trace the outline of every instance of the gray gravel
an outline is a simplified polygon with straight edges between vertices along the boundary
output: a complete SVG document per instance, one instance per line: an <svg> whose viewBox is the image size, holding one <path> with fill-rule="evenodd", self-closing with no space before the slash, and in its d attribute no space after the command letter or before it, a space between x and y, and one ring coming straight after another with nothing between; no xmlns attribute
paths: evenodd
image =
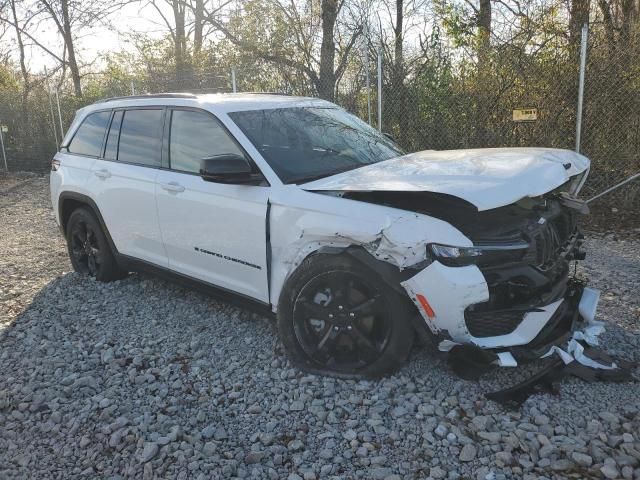
<svg viewBox="0 0 640 480"><path fill-rule="evenodd" d="M305 374L291 367L283 354L271 320L151 277L136 274L118 282L104 285L72 272L49 205L47 179L37 176L6 192L0 179L0 478L231 478L352 478L375 479L423 478L640 478L640 384L588 384L576 379L565 380L559 396L535 395L517 412L506 411L483 397L483 393L513 383L541 366L489 372L479 383L453 378L443 360L427 349L417 350L399 374L376 382L338 380ZM640 240L591 236L584 271L603 292L599 316L609 323L605 339L607 351L631 360L640 360L639 316L640 312Z"/></svg>

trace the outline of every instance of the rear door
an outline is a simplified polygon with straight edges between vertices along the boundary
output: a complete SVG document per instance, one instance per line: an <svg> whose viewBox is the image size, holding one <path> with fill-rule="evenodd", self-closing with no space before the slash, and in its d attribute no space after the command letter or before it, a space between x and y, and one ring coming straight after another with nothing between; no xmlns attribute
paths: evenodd
<svg viewBox="0 0 640 480"><path fill-rule="evenodd" d="M225 127L210 113L203 110L174 108L167 113L167 153L169 169L160 171L157 180L157 198L160 226L171 269L205 282L267 302L268 298L266 254L266 220L269 186L256 186L223 184L204 181L199 175L200 162L202 158L228 153L246 154Z"/></svg>
<svg viewBox="0 0 640 480"><path fill-rule="evenodd" d="M115 110L113 115L102 158L97 159L93 165L88 187L92 192L119 253L165 267L168 263L159 228L155 195L155 183L161 164L162 135L165 110L162 106L152 108L132 108Z"/></svg>

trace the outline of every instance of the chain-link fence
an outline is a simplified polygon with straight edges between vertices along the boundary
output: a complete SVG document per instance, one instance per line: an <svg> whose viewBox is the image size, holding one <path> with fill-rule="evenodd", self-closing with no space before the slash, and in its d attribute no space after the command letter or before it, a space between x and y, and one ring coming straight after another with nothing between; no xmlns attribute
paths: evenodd
<svg viewBox="0 0 640 480"><path fill-rule="evenodd" d="M9 170L45 170L62 134L79 107L105 97L173 91L202 93L271 92L328 98L395 138L406 151L513 146L536 146L575 149L579 89L580 57L579 45L574 48L559 48L538 56L521 48L496 48L479 58L464 57L456 50L434 49L426 56L413 58L412 67L394 64L394 58L371 46L353 52L339 77L321 78L259 58L250 58L234 66L212 69L183 68L177 73L169 69L151 71L142 78L107 72L87 83L82 98L77 98L61 86L48 86L46 78L33 78L26 100L16 77L15 88L0 89L0 123L9 129L3 134ZM640 115L638 89L640 82L639 47L630 39L623 47L614 48L596 35L589 44L585 74L581 151L592 159L592 172L584 192L589 197L640 171ZM631 207L639 205L640 182L632 182L602 201Z"/></svg>

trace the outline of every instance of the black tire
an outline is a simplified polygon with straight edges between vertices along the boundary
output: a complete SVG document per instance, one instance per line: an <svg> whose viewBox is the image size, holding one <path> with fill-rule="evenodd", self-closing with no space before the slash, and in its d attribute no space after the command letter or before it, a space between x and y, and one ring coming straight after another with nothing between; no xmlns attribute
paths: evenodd
<svg viewBox="0 0 640 480"><path fill-rule="evenodd" d="M73 211L67 223L66 230L68 252L74 271L94 277L98 281L107 282L117 280L126 276L126 272L119 268L105 235L94 213L88 208L83 207Z"/></svg>
<svg viewBox="0 0 640 480"><path fill-rule="evenodd" d="M347 378L376 378L393 373L404 364L410 352L414 339L414 331L410 319L414 308L410 301L385 283L378 274L347 255L318 254L308 257L290 276L285 283L279 299L277 320L280 338L292 362L300 368L309 372Z"/></svg>

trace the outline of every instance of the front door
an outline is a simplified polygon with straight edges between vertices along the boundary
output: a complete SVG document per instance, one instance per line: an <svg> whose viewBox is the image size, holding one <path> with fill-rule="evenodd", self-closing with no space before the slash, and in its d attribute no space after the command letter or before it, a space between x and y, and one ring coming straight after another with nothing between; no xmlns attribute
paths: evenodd
<svg viewBox="0 0 640 480"><path fill-rule="evenodd" d="M159 171L156 183L156 195L161 233L171 269L188 276L266 302L268 301L267 271L266 220L269 186L256 186L221 184L204 181L199 175L200 159L227 153L245 155L241 148L219 121L209 112L191 109L173 109L170 113L168 152L170 169Z"/></svg>

